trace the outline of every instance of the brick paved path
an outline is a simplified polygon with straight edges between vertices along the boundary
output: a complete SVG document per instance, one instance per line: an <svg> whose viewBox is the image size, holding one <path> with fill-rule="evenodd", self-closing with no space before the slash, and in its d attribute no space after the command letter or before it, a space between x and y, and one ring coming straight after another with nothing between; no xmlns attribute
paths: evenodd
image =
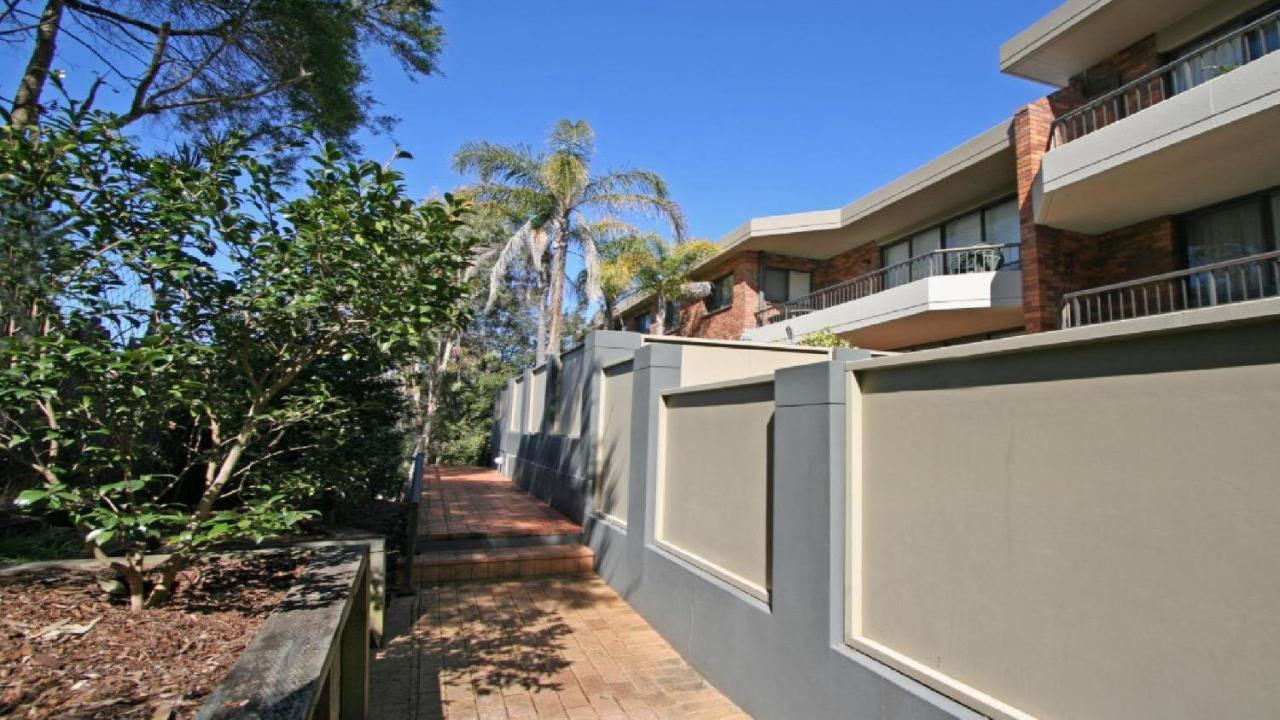
<svg viewBox="0 0 1280 720"><path fill-rule="evenodd" d="M495 470L475 467L427 468L420 512L419 529L430 540L486 536L559 535L581 533L581 528L543 503L529 495Z"/></svg>
<svg viewBox="0 0 1280 720"><path fill-rule="evenodd" d="M748 717L706 682L609 587L593 574L517 580L438 584L422 587L413 598L397 598L388 620L392 639L376 658L371 671L371 717L375 720L421 720L447 718L744 718Z"/></svg>

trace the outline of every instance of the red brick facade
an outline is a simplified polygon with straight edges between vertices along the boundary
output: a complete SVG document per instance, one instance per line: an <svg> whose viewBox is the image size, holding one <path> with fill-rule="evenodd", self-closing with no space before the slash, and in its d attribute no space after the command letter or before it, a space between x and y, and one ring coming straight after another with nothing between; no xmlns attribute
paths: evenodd
<svg viewBox="0 0 1280 720"><path fill-rule="evenodd" d="M821 263L814 276L814 289L825 287L879 269L881 265L881 250L878 244L873 243L861 246L837 255Z"/></svg>
<svg viewBox="0 0 1280 720"><path fill-rule="evenodd" d="M701 278L711 281L730 273L734 276L732 305L708 313L704 301L693 301L682 309L679 324L679 334L685 336L725 340L739 340L744 330L755 327L755 313L758 307L759 252L746 252L734 257L730 264L718 266Z"/></svg>
<svg viewBox="0 0 1280 720"><path fill-rule="evenodd" d="M1065 293L1176 270L1183 265L1173 218L1156 218L1095 237L1035 224L1031 197L1043 156L1048 149L1049 135L1053 118L1148 72L1161 64L1153 36L1132 45L1072 80L1069 86L1016 112L1013 123L1021 226L1023 298L1026 332L1053 330L1060 326L1061 297Z"/></svg>
<svg viewBox="0 0 1280 720"><path fill-rule="evenodd" d="M1156 43L1156 37L1152 35L1128 47L1072 79L1068 86L1048 96L1048 100L1055 116L1080 106L1144 75L1161 66L1161 59ZM1157 102L1163 99L1163 90L1154 85L1150 88L1154 95L1151 99ZM1142 102L1145 106L1148 97L1144 86Z"/></svg>

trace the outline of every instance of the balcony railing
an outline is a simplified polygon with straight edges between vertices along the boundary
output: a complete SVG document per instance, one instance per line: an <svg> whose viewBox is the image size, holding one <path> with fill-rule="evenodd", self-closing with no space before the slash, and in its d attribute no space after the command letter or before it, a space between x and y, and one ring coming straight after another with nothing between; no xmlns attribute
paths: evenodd
<svg viewBox="0 0 1280 720"><path fill-rule="evenodd" d="M1278 296L1280 292L1280 250L1237 259L1066 294L1063 296L1062 327L1069 328Z"/></svg>
<svg viewBox="0 0 1280 720"><path fill-rule="evenodd" d="M1016 268L1020 262L1020 246L1015 243L990 245L978 245L938 250L855 277L783 303L773 303L756 313L756 325L764 325L782 321L866 297L913 281L935 276L956 275Z"/></svg>
<svg viewBox="0 0 1280 720"><path fill-rule="evenodd" d="M1050 148L1063 145L1158 103L1174 95L1204 83L1280 48L1280 9L1207 42L1188 53L1098 98L1055 119L1050 128Z"/></svg>

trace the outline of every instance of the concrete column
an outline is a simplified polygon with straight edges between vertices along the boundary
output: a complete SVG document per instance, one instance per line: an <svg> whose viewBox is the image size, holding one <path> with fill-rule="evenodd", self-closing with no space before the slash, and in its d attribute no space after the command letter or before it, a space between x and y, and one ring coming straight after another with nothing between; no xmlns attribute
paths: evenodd
<svg viewBox="0 0 1280 720"><path fill-rule="evenodd" d="M636 352L633 378L631 467L629 483L628 531L632 538L642 538L645 545L653 544L656 497L654 491L658 467L658 424L662 390L680 387L681 346L668 344L650 344Z"/></svg>
<svg viewBox="0 0 1280 720"><path fill-rule="evenodd" d="M582 411L578 466L588 480L583 489L582 507L586 516L592 509L593 488L598 480L598 443L601 433L601 396L604 367L633 356L642 345L643 334L621 331L596 330L586 334L584 351L587 355L587 371L584 378L585 386L582 396Z"/></svg>

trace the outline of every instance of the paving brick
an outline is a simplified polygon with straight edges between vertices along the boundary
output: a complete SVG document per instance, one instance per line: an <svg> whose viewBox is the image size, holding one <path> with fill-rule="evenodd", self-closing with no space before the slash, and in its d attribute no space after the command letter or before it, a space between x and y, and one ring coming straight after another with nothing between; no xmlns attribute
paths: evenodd
<svg viewBox="0 0 1280 720"><path fill-rule="evenodd" d="M376 656L371 673L375 699L396 687L384 699L370 704L372 720L440 720L444 718L631 718L738 718L746 715L702 679L615 592L594 575L567 575L511 580L479 580L421 587L404 608L392 606L392 628L401 630Z"/></svg>
<svg viewBox="0 0 1280 720"><path fill-rule="evenodd" d="M488 468L468 467L432 467L425 474L420 506L420 531L429 539L445 539L534 535L578 534L582 528L548 506L533 498L500 474Z"/></svg>

